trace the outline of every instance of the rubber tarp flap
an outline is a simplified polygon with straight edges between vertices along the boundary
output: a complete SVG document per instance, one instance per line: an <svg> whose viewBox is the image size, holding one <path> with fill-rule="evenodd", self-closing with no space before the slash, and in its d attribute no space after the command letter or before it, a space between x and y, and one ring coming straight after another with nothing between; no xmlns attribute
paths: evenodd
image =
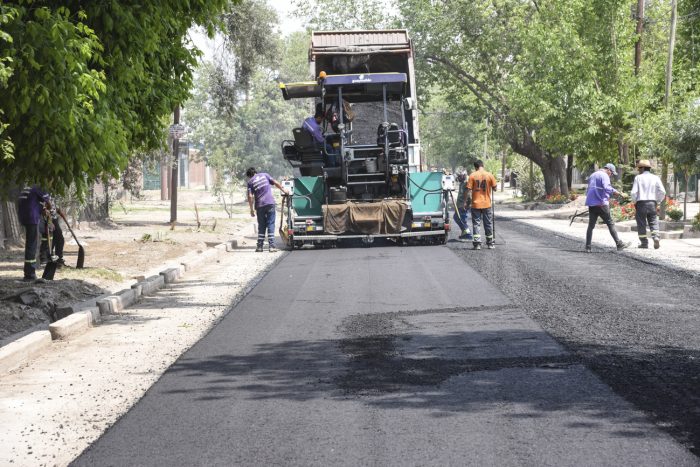
<svg viewBox="0 0 700 467"><path fill-rule="evenodd" d="M347 233L352 234L377 235L388 234L400 234L403 221L408 207L406 201L396 200L384 200L380 202L366 203L348 202L344 204L337 204L324 206L325 233L339 235Z"/></svg>

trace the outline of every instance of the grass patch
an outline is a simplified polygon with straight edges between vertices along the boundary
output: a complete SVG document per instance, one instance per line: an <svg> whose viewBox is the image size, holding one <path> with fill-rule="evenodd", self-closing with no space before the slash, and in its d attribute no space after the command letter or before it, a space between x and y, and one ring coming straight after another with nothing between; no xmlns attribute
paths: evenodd
<svg viewBox="0 0 700 467"><path fill-rule="evenodd" d="M61 278L72 279L82 279L93 278L116 282L120 282L124 280L124 278L119 272L106 268L86 268L80 269L66 268L62 268L59 272Z"/></svg>

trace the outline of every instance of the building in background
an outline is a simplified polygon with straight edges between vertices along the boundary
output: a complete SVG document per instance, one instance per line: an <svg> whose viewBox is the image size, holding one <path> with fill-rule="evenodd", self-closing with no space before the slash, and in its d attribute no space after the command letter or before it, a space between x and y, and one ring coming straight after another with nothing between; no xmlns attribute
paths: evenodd
<svg viewBox="0 0 700 467"><path fill-rule="evenodd" d="M200 156L202 148L200 146L191 144L188 140L180 141L178 156L179 161L178 174L178 188L209 190L214 176L214 170L206 164L206 160ZM170 172L167 167L165 171L163 165L160 161L155 166L145 171L143 178L143 190L160 190L163 182L170 184Z"/></svg>

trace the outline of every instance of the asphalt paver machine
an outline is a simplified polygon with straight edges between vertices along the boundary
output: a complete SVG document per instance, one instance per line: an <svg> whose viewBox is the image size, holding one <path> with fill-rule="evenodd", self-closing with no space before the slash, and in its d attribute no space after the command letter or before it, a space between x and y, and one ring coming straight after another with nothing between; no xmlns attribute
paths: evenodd
<svg viewBox="0 0 700 467"><path fill-rule="evenodd" d="M415 80L412 45L405 30L383 31L345 31L313 32L309 58L314 81L296 83L280 83L284 99L306 99L313 102L309 107L324 115L321 125L324 140L321 144L303 127L293 129L294 139L282 141L282 154L295 170L295 178L282 182L292 194L284 198L281 234L293 248L307 245L334 246L339 242L357 238L370 245L375 238L388 238L400 243L445 243L450 226L447 203L449 191L454 189L453 177L439 172L422 171L418 130Z"/></svg>

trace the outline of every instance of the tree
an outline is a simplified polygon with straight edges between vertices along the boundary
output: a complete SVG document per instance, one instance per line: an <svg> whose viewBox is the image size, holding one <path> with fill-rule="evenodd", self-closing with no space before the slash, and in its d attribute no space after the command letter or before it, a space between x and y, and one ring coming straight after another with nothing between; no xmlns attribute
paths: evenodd
<svg viewBox="0 0 700 467"><path fill-rule="evenodd" d="M563 156L572 154L595 161L611 160L629 129L629 117L640 102L634 77L632 56L635 40L635 24L629 16L629 2L610 0L553 2L487 1L451 1L438 3L420 0L406 0L401 2L406 24L410 25L419 51L433 66L425 67L427 75L451 84L455 96L469 91L477 96L482 106L500 123L504 138L514 150L534 161L543 170L547 192L557 188L563 193L568 192ZM450 8L451 15L442 14L446 8Z"/></svg>
<svg viewBox="0 0 700 467"><path fill-rule="evenodd" d="M279 45L278 38L274 33L279 20L275 11L263 0L241 0L237 7L221 15L219 34L224 38L224 46L214 61L214 66L209 68L210 80L210 92L217 106L223 111L233 113L241 98L247 98L253 76L262 68L266 68L278 58Z"/></svg>
<svg viewBox="0 0 700 467"><path fill-rule="evenodd" d="M298 127L311 108L298 100L283 101L277 81L290 82L308 80L308 69L306 59L309 37L304 33L296 33L283 40L275 37L275 54L269 61L261 63L260 67L251 77L245 96L239 96L222 109L217 100L219 96L216 89L212 90L217 84L212 72L216 65L204 64L198 72L192 99L184 105L184 119L192 129L191 136L194 142L203 146L202 156L216 172L214 191L221 197L230 196L240 184L248 167L253 166L277 176L290 175L291 169L283 159L280 150L280 144L283 139L291 139L293 127Z"/></svg>
<svg viewBox="0 0 700 467"><path fill-rule="evenodd" d="M116 176L134 149L152 149L161 146L162 116L171 112L176 104L186 99L192 80L192 71L199 53L189 42L188 31L193 24L201 24L212 33L215 18L230 2L226 0L191 0L187 2L154 1L132 4L121 2L86 2L79 0L19 0L5 3L0 7L3 34L0 38L0 57L7 79L0 97L0 110L5 126L1 137L15 145L13 154L4 149L0 163L4 183L32 180L59 194L73 183L81 190L92 180L106 175Z"/></svg>
<svg viewBox="0 0 700 467"><path fill-rule="evenodd" d="M363 29L391 29L400 25L399 15L394 2L386 0L366 0L362 1L346 0L335 1L321 0L294 0L295 15L306 20L308 28L312 30L340 30Z"/></svg>
<svg viewBox="0 0 700 467"><path fill-rule="evenodd" d="M684 213L684 220L687 216L687 208L688 188L690 176L694 173L700 173L700 109L698 109L697 103L693 103L688 110L675 115L673 123L673 129L671 145L675 151L673 159L674 165L678 171L684 173L685 182Z"/></svg>
<svg viewBox="0 0 700 467"><path fill-rule="evenodd" d="M467 103L453 103L449 105L446 97L439 89L435 89L431 91L432 97L428 104L421 108L421 133L427 135L423 139L425 143L423 149L425 157L429 164L450 168L453 174L458 167L470 167L476 159L482 158L481 135L487 130L477 115L472 114L472 110Z"/></svg>

